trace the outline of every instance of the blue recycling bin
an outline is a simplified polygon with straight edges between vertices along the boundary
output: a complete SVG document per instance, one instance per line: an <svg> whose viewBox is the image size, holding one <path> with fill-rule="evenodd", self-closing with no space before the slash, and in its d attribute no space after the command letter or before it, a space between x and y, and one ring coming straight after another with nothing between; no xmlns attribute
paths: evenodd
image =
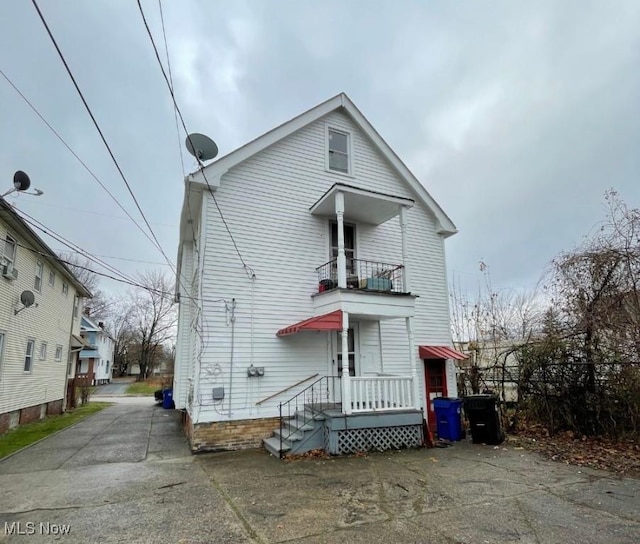
<svg viewBox="0 0 640 544"><path fill-rule="evenodd" d="M453 441L460 441L462 438L462 426L461 411L463 400L456 398L451 398L442 397L434 399L434 410L436 414L437 426L437 432L438 438Z"/></svg>
<svg viewBox="0 0 640 544"><path fill-rule="evenodd" d="M164 409L171 409L175 407L173 400L173 390L172 388L168 388L163 390L163 401L162 405Z"/></svg>

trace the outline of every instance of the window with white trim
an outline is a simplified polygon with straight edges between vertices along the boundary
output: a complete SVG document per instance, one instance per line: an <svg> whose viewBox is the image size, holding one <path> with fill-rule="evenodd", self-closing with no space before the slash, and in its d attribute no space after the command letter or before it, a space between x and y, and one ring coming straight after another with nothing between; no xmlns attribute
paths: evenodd
<svg viewBox="0 0 640 544"><path fill-rule="evenodd" d="M47 356L47 343L45 342L41 342L40 351L40 360L45 360Z"/></svg>
<svg viewBox="0 0 640 544"><path fill-rule="evenodd" d="M349 174L350 170L349 166L350 160L349 154L350 142L350 135L347 133L328 128L328 165L329 169L339 172Z"/></svg>
<svg viewBox="0 0 640 544"><path fill-rule="evenodd" d="M41 292L43 275L44 267L43 263L40 261L36 261L36 271L35 275L34 288L37 292Z"/></svg>
<svg viewBox="0 0 640 544"><path fill-rule="evenodd" d="M58 345L56 346L55 357L55 361L61 361L62 359L62 355L63 347L62 345Z"/></svg>
<svg viewBox="0 0 640 544"><path fill-rule="evenodd" d="M33 360L35 345L35 339L28 339L26 347L24 363L24 372L31 372L33 368Z"/></svg>
<svg viewBox="0 0 640 544"><path fill-rule="evenodd" d="M62 285L62 293L64 296L68 296L69 285L65 282L63 282Z"/></svg>
<svg viewBox="0 0 640 544"><path fill-rule="evenodd" d="M48 282L51 287L54 287L55 285L55 279L56 275L54 270L50 270L49 273L49 278Z"/></svg>
<svg viewBox="0 0 640 544"><path fill-rule="evenodd" d="M76 319L78 318L79 306L79 298L76 294L74 297L73 316L73 318Z"/></svg>
<svg viewBox="0 0 640 544"><path fill-rule="evenodd" d="M17 251L17 242L12 236L7 233L5 237L3 251L2 256L5 264L14 264L16 259Z"/></svg>

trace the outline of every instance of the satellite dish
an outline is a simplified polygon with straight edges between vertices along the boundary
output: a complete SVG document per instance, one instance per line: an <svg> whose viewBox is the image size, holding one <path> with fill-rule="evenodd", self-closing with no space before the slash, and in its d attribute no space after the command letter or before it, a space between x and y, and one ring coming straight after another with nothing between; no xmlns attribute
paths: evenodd
<svg viewBox="0 0 640 544"><path fill-rule="evenodd" d="M35 301L34 293L28 290L26 290L21 293L20 300L26 309L27 308L33 305Z"/></svg>
<svg viewBox="0 0 640 544"><path fill-rule="evenodd" d="M218 153L218 147L212 139L205 135L197 133L192 133L187 136L185 143L188 152L200 161L207 161L216 157Z"/></svg>
<svg viewBox="0 0 640 544"><path fill-rule="evenodd" d="M14 173L13 181L15 189L19 191L23 191L27 190L30 186L31 182L29 176L24 172L19 170Z"/></svg>

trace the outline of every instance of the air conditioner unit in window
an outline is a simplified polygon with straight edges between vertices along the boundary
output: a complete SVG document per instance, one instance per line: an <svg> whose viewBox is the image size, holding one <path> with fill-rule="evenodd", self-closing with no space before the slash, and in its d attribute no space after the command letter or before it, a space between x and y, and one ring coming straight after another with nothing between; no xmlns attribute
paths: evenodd
<svg viewBox="0 0 640 544"><path fill-rule="evenodd" d="M10 280L16 280L18 277L18 271L14 268L12 264L6 264L1 267L3 277Z"/></svg>

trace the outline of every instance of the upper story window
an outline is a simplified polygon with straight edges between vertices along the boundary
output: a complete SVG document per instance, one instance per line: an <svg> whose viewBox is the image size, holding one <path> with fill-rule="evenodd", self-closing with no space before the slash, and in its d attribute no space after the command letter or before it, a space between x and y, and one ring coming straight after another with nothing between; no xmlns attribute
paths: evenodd
<svg viewBox="0 0 640 544"><path fill-rule="evenodd" d="M62 359L62 355L63 347L62 345L58 345L56 346L55 357L55 361L61 361Z"/></svg>
<svg viewBox="0 0 640 544"><path fill-rule="evenodd" d="M62 293L64 296L68 296L69 287L67 283L63 281L62 286Z"/></svg>
<svg viewBox="0 0 640 544"><path fill-rule="evenodd" d="M33 359L35 343L35 339L28 339L26 347L24 363L24 372L31 372L33 365Z"/></svg>
<svg viewBox="0 0 640 544"><path fill-rule="evenodd" d="M34 289L39 292L41 292L44 267L43 263L41 261L37 261L36 264L36 271L34 285Z"/></svg>
<svg viewBox="0 0 640 544"><path fill-rule="evenodd" d="M79 298L76 294L76 296L74 296L73 317L75 319L79 318L78 317L79 309Z"/></svg>
<svg viewBox="0 0 640 544"><path fill-rule="evenodd" d="M348 174L350 173L350 134L330 128L328 130L328 166L330 170Z"/></svg>
<svg viewBox="0 0 640 544"><path fill-rule="evenodd" d="M9 264L13 264L15 263L17 248L17 243L15 239L8 234L6 234L4 242L3 254L4 260Z"/></svg>
<svg viewBox="0 0 640 544"><path fill-rule="evenodd" d="M49 278L48 282L51 287L54 287L55 285L55 278L56 276L55 271L51 270L49 272Z"/></svg>

